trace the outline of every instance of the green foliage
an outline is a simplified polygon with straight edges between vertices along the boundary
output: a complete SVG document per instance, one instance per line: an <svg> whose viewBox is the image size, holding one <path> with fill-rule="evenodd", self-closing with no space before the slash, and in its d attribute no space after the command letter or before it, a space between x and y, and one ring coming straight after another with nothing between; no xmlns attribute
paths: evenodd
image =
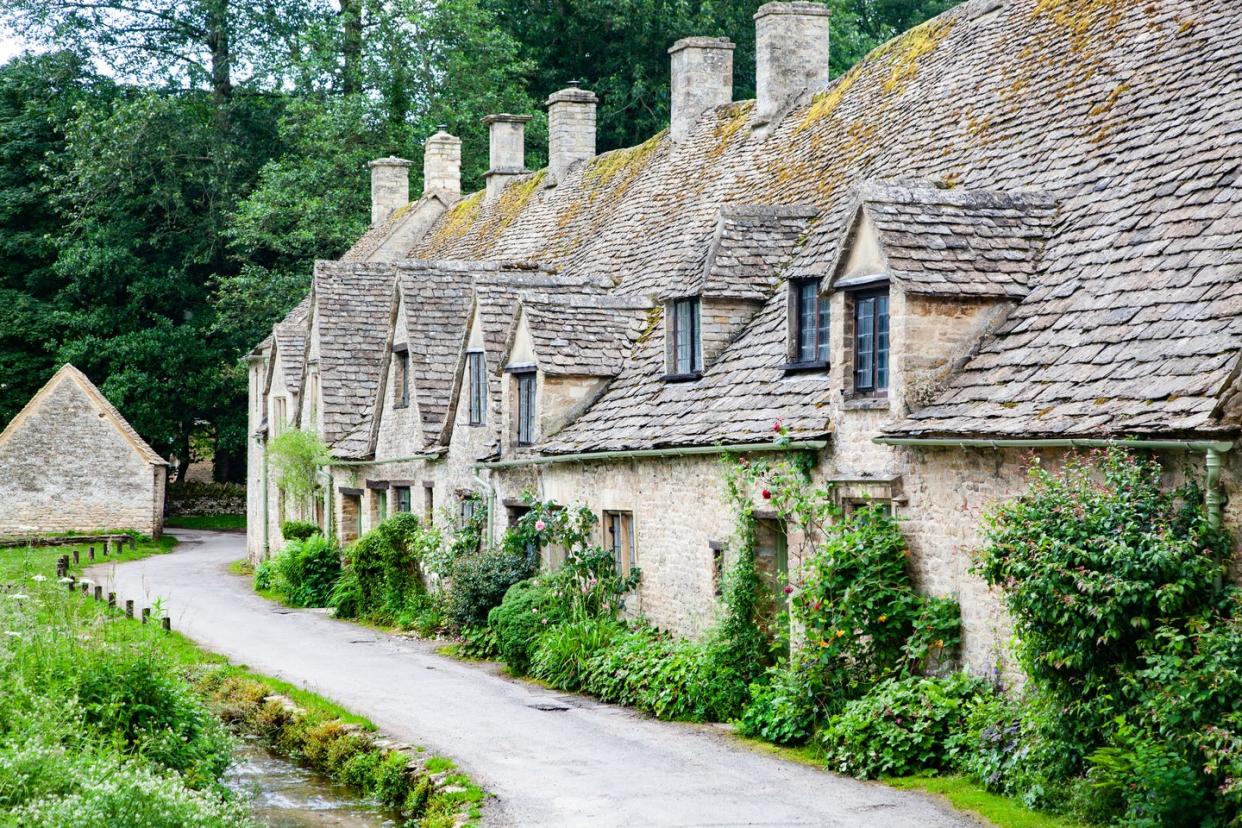
<svg viewBox="0 0 1242 828"><path fill-rule="evenodd" d="M977 697L991 691L986 683L961 672L944 678L915 677L884 680L863 697L847 704L841 714L832 718L821 733L821 742L829 768L862 778L872 778L882 775L905 775L924 770L940 770L948 767L945 745L951 735L963 728Z"/></svg>
<svg viewBox="0 0 1242 828"><path fill-rule="evenodd" d="M346 572L333 597L332 603L339 617L358 617L382 624L413 623L414 617L425 609L426 590L419 563L428 553L441 545L443 537L436 527L422 523L414 514L398 513L387 519L358 539L346 549Z"/></svg>
<svg viewBox="0 0 1242 828"><path fill-rule="evenodd" d="M545 579L536 578L518 582L508 589L501 604L488 613L488 625L495 633L499 654L513 674L522 675L529 671L531 653L536 647L540 634L563 620L565 615L561 598Z"/></svg>
<svg viewBox="0 0 1242 828"><path fill-rule="evenodd" d="M288 520L281 523L280 528L281 536L287 540L292 541L302 541L307 539L316 534L321 534L320 527L316 524L308 521Z"/></svg>
<svg viewBox="0 0 1242 828"><path fill-rule="evenodd" d="M502 547L466 555L455 560L451 577L451 586L447 603L449 621L459 630L486 625L489 612L500 604L511 586L534 575L538 567L537 551L513 551Z"/></svg>
<svg viewBox="0 0 1242 828"><path fill-rule="evenodd" d="M334 541L326 539L320 534L314 534L304 540L289 541L281 552L271 560L270 567L265 570L262 563L256 575L256 588L276 590L288 605L295 607L322 607L328 605L341 572L341 560L340 551ZM258 586L262 582L267 586Z"/></svg>
<svg viewBox="0 0 1242 828"><path fill-rule="evenodd" d="M530 668L531 675L564 690L574 691L583 690L590 660L595 654L607 649L622 628L617 622L608 617L584 617L580 616L548 627L538 633ZM505 638L501 637L502 656L504 652Z"/></svg>
<svg viewBox="0 0 1242 828"><path fill-rule="evenodd" d="M309 510L313 507L314 498L320 490L318 473L330 460L328 448L319 435L313 431L290 428L268 442L267 449L271 471L277 486L289 501Z"/></svg>
<svg viewBox="0 0 1242 828"><path fill-rule="evenodd" d="M770 667L762 679L750 685L750 701L737 724L741 735L762 739L779 745L799 745L809 740L818 724L828 717L830 703L823 684L823 676L815 662L804 657L799 650L789 661Z"/></svg>
<svg viewBox="0 0 1242 828"><path fill-rule="evenodd" d="M157 628L101 619L95 605L68 594L56 582L27 579L0 604L0 627L6 631L0 649L0 747L0 808L14 824L79 826L137 824L160 826L242 826L251 824L243 807L228 803L218 780L230 761L232 742L223 728L182 677Z"/></svg>

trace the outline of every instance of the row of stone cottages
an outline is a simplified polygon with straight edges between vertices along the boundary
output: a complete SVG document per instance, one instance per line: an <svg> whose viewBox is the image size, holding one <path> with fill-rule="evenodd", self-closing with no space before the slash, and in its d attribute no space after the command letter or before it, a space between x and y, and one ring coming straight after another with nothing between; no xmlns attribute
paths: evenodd
<svg viewBox="0 0 1242 828"><path fill-rule="evenodd" d="M720 451L772 451L774 420L788 427L792 447L816 452L818 478L833 482L842 505L883 500L902 518L920 588L960 599L966 664L980 669L1002 659L1007 625L996 600L968 569L984 509L1024 488L1023 455L1035 448L1052 464L1070 448L1139 439L1206 481L1216 516L1240 478L1229 452L1239 424L1235 387L1242 334L1242 31L1236 10L1210 0L1085 4L1031 0L971 0L882 46L844 76L828 80L828 8L812 2L767 3L756 12L757 101L732 101L732 42L722 38L687 38L671 46L671 127L637 147L595 154L595 95L572 85L548 98L550 166L532 173L523 166L524 115L494 114L485 191L460 194L460 141L442 130L425 142L422 196L408 201L408 162L392 157L372 163L373 226L342 260L316 263L312 292L250 356L250 553L258 558L280 547L279 520L291 514L265 471L264 442L291 425L319 432L333 453L316 519L347 540L395 510L442 517L475 492L489 503L493 538L519 513L524 491L598 512L602 543L644 574L633 605L659 626L694 636L710 625L734 514L724 501ZM759 503L761 557L776 587L799 563L778 522Z"/></svg>

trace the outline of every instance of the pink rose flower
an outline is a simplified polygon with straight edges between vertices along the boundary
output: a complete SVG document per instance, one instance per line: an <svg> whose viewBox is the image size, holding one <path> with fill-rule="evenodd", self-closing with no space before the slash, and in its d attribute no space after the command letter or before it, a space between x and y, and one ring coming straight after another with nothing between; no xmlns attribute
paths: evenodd
<svg viewBox="0 0 1242 828"><path fill-rule="evenodd" d="M542 532L546 527L546 523L542 520L537 520L535 524L536 530Z"/></svg>

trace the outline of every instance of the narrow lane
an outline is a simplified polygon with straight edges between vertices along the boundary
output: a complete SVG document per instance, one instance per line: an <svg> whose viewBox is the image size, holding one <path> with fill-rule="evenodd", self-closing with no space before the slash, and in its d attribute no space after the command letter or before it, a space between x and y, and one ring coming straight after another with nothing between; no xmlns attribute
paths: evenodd
<svg viewBox="0 0 1242 828"><path fill-rule="evenodd" d="M241 535L177 530L181 543L172 554L94 568L90 576L112 584L120 600L129 598L146 607L156 596L165 599L175 629L236 662L319 693L372 720L395 737L448 756L496 798L485 809L489 826L868 826L934 828L980 824L934 799L833 775L746 749L712 727L659 722L630 710L504 678L486 669L437 655L429 643L389 635L327 617L322 612L286 609L254 595L246 579L227 572L229 562L245 557Z"/></svg>

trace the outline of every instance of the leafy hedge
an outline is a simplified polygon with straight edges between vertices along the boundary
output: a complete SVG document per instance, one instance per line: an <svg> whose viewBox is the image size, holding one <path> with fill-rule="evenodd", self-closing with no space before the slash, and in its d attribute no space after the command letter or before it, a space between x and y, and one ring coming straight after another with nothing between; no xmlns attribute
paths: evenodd
<svg viewBox="0 0 1242 828"><path fill-rule="evenodd" d="M409 625L415 615L427 608L427 593L420 562L442 543L441 533L433 526L427 525L410 513L398 513L384 521L351 544L346 551L345 568L332 593L331 603L340 618L362 618L376 623Z"/></svg>
<svg viewBox="0 0 1242 828"><path fill-rule="evenodd" d="M290 540L280 553L260 564L255 573L256 589L276 591L288 605L295 607L323 607L329 604L341 573L340 551L334 542L318 534L313 534L304 540Z"/></svg>

